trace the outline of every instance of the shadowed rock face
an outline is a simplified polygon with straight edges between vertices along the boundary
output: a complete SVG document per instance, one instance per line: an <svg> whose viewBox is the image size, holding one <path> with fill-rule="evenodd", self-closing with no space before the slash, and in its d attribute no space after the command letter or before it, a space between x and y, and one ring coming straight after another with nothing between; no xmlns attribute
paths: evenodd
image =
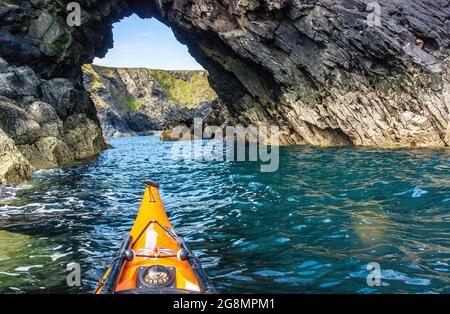
<svg viewBox="0 0 450 314"><path fill-rule="evenodd" d="M142 17L154 17L171 26L179 41L188 45L191 54L209 71L211 84L230 111L235 123L252 124L277 124L282 130L281 140L285 144L342 145L353 144L358 145L447 146L450 142L449 114L450 100L449 89L450 5L448 0L378 0L381 7L381 24L372 28L368 24L367 0L218 0L141 0L79 1L83 9L81 27L69 27L66 23L67 12L63 1L53 0L28 1L0 0L0 56L13 66L29 66L42 79L50 81L61 78L69 79L76 87L81 85L81 65L92 61L95 56L103 56L112 45L111 24L135 12ZM75 100L66 107L79 106ZM79 109L90 112L94 106L90 103L91 108Z"/></svg>

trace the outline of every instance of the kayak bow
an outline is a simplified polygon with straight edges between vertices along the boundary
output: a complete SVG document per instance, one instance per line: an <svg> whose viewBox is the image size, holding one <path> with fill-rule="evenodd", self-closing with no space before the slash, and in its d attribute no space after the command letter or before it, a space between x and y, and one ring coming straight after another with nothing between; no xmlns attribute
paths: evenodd
<svg viewBox="0 0 450 314"><path fill-rule="evenodd" d="M198 293L215 293L215 290L198 259L190 250L185 243L174 231L164 209L158 190L158 184L151 180L146 182L146 187L141 206L131 231L125 238L118 253L103 277L99 282L95 290L95 294L109 294L113 293L128 294L155 294L168 293L175 294Z"/></svg>

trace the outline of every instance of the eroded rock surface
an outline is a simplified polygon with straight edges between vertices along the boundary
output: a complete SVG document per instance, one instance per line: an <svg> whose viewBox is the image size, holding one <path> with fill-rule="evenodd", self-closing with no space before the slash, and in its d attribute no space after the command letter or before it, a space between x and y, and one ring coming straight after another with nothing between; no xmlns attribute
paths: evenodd
<svg viewBox="0 0 450 314"><path fill-rule="evenodd" d="M1 94L11 100L15 94L28 95L53 106L58 115L75 110L93 121L92 114L95 110L92 102L73 102L74 93L65 93L61 103L52 90L67 91L72 83L75 95L82 83L81 65L92 61L95 56L102 57L112 45L111 24L135 12L143 18L154 17L170 26L179 40L188 45L190 53L209 71L211 84L236 121L243 124L274 124L281 127L283 144L409 146L447 146L450 142L449 112L450 102L449 88L450 4L449 0L378 0L381 9L379 25L370 26L368 21L373 21L373 13L367 9L368 0L147 0L79 1L82 8L82 22L80 27L69 27L66 22L67 15L66 2L55 0L28 1L0 0L0 56L20 71L33 71L46 82L42 99L34 85L37 81L29 75L30 83L18 88L4 75L0 81ZM12 110L7 103L8 111L21 121L12 139L18 144L28 137L37 140L40 136L35 123L31 123L26 109ZM69 150L80 148L68 144ZM63 116L59 119L64 123L67 117ZM81 152L71 152L75 156Z"/></svg>
<svg viewBox="0 0 450 314"><path fill-rule="evenodd" d="M1 130L0 131L0 184L4 184L13 182L19 182L25 180L29 178L29 173L32 169L32 167L17 148L14 143L14 141L10 138Z"/></svg>
<svg viewBox="0 0 450 314"><path fill-rule="evenodd" d="M192 108L182 108L173 113L169 121L165 125L159 138L164 141L171 141L186 140L199 139L203 137L203 131L207 119L212 113L213 108L215 108L220 101L216 98L214 101ZM199 122L198 127L198 135L194 131L194 127L196 122Z"/></svg>
<svg viewBox="0 0 450 314"><path fill-rule="evenodd" d="M388 1L377 1L381 6L380 26L368 26L369 11L366 4L372 1L347 0L287 1L247 1L168 1L155 9L159 17L171 24L181 40L188 43L191 51L210 72L212 84L237 120L244 124L278 124L282 131L282 142L287 144L392 146L449 146L449 123L450 104L449 91L450 1Z"/></svg>

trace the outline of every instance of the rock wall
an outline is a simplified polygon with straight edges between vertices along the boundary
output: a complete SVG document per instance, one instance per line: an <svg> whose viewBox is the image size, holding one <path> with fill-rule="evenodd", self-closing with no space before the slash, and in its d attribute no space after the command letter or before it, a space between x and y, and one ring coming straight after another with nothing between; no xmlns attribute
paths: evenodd
<svg viewBox="0 0 450 314"><path fill-rule="evenodd" d="M37 121L29 118L28 103L3 94L2 129L14 142L24 156L33 151L57 151L49 161L40 152L33 165L54 164L70 155L74 158L86 157L99 150L103 144L93 106L82 90L81 64L91 63L95 56L102 57L112 45L112 23L135 12L142 17L154 17L170 26L179 40L188 45L190 53L209 71L211 84L236 121L245 124L273 124L281 126L283 144L409 146L448 146L450 139L449 115L450 99L449 90L450 0L378 0L380 7L380 23L373 27L368 22L374 14L367 9L368 0L221 0L80 0L82 11L81 26L69 26L66 22L68 13L65 0L0 0L0 54L14 73L33 72L36 77L26 74L29 83L43 92L32 95L34 101L41 101L53 107L62 124L52 115L59 134L53 142L35 145L44 137L36 135L42 127ZM8 120L21 121L19 132L8 130ZM0 87L10 93L11 82L3 78ZM20 89L13 85L13 89L26 96L36 90ZM90 129L79 136L79 129Z"/></svg>
<svg viewBox="0 0 450 314"><path fill-rule="evenodd" d="M104 137L146 134L152 131L161 130L180 110L208 106L217 96L208 83L206 71L169 71L139 68L112 68L93 65L83 65L85 87L90 93L96 107L103 132Z"/></svg>
<svg viewBox="0 0 450 314"><path fill-rule="evenodd" d="M38 77L32 69L25 66L21 67L11 66L0 57L0 184L17 182L28 178L31 170L39 168L50 168L70 163L97 155L106 145L103 139L94 108L91 103L88 92L68 79L60 78L45 80Z"/></svg>
<svg viewBox="0 0 450 314"><path fill-rule="evenodd" d="M191 51L210 72L212 85L238 121L244 124L275 124L281 127L283 143L288 144L390 146L447 146L450 142L449 49L450 1L412 0L381 0L380 25L371 27L368 22L371 13L367 8L368 1L355 0L265 1L241 0L219 1L163 1L156 5L157 16L171 25L182 42L188 43ZM146 8L141 8L143 16L151 14Z"/></svg>

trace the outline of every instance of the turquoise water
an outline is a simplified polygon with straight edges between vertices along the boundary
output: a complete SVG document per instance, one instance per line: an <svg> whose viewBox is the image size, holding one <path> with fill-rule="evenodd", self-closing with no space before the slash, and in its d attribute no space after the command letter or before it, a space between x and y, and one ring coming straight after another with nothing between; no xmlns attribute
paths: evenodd
<svg viewBox="0 0 450 314"><path fill-rule="evenodd" d="M74 167L36 172L31 183L3 189L0 204L0 292L91 292L133 222L143 190L142 179L151 178L160 183L162 197L169 215L179 235L183 236L200 259L219 291L229 293L275 292L284 293L450 293L450 150L403 149L395 150L342 148L281 147L280 152L280 169L274 173L259 173L260 165L256 162L185 161L170 159L171 143L160 142L156 137L113 138L114 149L104 151L99 157ZM68 287L66 283L66 265L71 262L80 263L82 273L82 287ZM369 287L366 282L367 263L377 262L381 268L381 287Z"/></svg>

